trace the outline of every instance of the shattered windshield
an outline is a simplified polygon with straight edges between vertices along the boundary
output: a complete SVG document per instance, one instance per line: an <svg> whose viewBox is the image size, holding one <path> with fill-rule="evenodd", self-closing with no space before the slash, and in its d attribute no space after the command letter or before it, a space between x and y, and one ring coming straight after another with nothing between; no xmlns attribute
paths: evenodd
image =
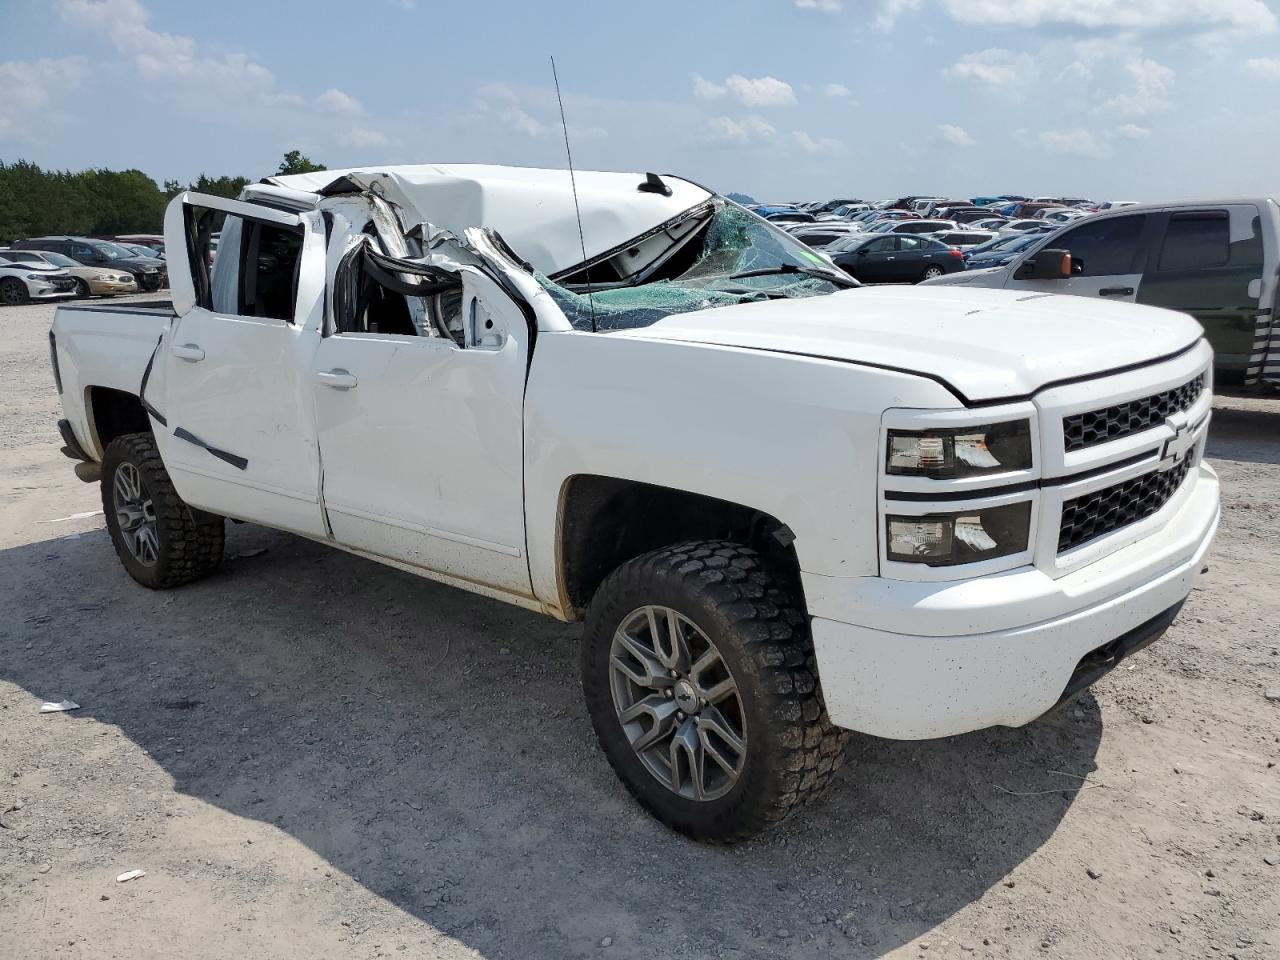
<svg viewBox="0 0 1280 960"><path fill-rule="evenodd" d="M592 331L603 331L649 326L669 315L762 300L822 296L855 284L843 277L841 271L797 241L734 204L718 198L712 202L712 214L691 240L673 249L661 266L648 272L644 282L592 286L590 298L585 283L558 283L543 275L536 276L576 330Z"/></svg>

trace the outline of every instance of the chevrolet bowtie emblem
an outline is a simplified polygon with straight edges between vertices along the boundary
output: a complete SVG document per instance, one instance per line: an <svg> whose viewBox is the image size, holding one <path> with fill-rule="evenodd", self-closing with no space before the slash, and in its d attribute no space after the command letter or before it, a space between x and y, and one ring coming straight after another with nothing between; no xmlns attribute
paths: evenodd
<svg viewBox="0 0 1280 960"><path fill-rule="evenodd" d="M1182 419L1167 418L1165 424L1173 432L1173 436L1167 439L1163 448L1159 465L1160 471L1165 471L1178 466L1195 446L1195 439L1193 429Z"/></svg>

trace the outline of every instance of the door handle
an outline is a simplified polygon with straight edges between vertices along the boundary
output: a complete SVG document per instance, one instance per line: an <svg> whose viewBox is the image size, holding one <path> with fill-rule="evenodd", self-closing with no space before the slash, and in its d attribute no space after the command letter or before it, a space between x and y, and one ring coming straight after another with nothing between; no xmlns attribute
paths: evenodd
<svg viewBox="0 0 1280 960"><path fill-rule="evenodd" d="M346 369L336 368L332 370L317 373L316 378L320 383L337 390L348 390L358 386L358 379Z"/></svg>
<svg viewBox="0 0 1280 960"><path fill-rule="evenodd" d="M1099 296L1131 296L1135 292L1133 287L1115 287L1113 288L1106 288L1099 290Z"/></svg>
<svg viewBox="0 0 1280 960"><path fill-rule="evenodd" d="M189 362L198 362L203 360L206 355L204 350L197 345L188 343L189 344L176 345L171 348L171 353L175 356Z"/></svg>

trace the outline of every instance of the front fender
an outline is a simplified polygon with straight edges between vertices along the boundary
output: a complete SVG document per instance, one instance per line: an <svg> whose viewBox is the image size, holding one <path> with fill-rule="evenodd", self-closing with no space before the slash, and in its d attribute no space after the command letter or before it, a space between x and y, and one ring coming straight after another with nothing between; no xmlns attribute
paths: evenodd
<svg viewBox="0 0 1280 960"><path fill-rule="evenodd" d="M912 375L833 360L756 350L576 332L555 332L541 335L526 393L525 440L527 538L534 593L549 604L559 602L557 549L559 496L567 478L583 473L637 481L722 499L766 512L791 527L801 568L806 572L842 577L874 575L877 570L876 501L881 413L888 407L955 408L959 401L938 384Z"/></svg>

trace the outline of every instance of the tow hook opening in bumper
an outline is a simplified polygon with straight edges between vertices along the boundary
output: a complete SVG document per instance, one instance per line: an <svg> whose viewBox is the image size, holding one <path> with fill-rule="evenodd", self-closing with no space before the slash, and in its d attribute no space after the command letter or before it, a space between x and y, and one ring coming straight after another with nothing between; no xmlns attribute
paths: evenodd
<svg viewBox="0 0 1280 960"><path fill-rule="evenodd" d="M1132 655L1146 648L1162 637L1175 620L1184 604L1184 599L1151 619L1088 653L1077 664L1060 698L1043 716L1047 717L1057 711Z"/></svg>

